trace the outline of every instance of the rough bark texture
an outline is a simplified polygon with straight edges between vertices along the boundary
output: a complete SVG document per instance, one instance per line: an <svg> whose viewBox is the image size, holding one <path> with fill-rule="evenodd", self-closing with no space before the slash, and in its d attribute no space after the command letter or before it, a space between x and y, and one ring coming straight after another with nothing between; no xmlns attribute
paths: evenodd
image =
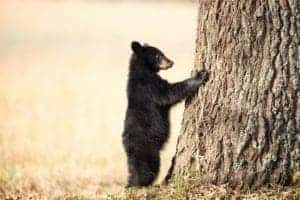
<svg viewBox="0 0 300 200"><path fill-rule="evenodd" d="M178 140L177 149L167 179L175 175L185 175L200 171L205 181L215 184L227 184L232 187L245 188L255 188L269 184L289 185L294 172L299 169L300 163L300 25L300 0L199 0L199 11L196 49L195 70L206 69L211 73L210 80L205 87L200 89L198 96L186 102L186 107L182 124L181 134Z"/></svg>

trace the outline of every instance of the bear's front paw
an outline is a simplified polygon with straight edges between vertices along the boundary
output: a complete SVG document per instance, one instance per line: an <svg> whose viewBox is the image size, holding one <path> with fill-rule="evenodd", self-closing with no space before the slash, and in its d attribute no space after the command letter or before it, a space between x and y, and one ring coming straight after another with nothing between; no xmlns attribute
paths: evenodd
<svg viewBox="0 0 300 200"><path fill-rule="evenodd" d="M209 79L209 74L206 70L202 70L198 72L197 72L195 76L195 79L201 81L203 83L207 82Z"/></svg>

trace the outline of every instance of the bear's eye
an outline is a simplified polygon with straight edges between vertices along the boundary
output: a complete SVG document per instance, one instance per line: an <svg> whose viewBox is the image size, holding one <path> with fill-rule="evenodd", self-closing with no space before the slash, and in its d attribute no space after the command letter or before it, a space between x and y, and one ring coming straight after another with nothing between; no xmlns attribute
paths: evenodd
<svg viewBox="0 0 300 200"><path fill-rule="evenodd" d="M160 55L156 55L155 58L157 60L161 59L160 58Z"/></svg>

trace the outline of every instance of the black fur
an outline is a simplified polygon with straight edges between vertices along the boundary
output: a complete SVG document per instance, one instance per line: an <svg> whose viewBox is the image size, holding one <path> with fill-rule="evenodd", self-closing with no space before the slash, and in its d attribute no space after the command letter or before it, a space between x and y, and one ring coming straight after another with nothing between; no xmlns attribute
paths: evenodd
<svg viewBox="0 0 300 200"><path fill-rule="evenodd" d="M128 169L129 170L128 187L133 186L147 186L153 183L159 172L160 162L160 157L159 153L169 136L169 113L170 107L187 97L197 92L199 86L207 81L208 77L208 73L204 71L198 72L196 76L175 84L171 84L161 78L157 73L161 69L166 69L172 67L173 62L169 59L157 48L145 45L143 46L136 42L132 42L131 46L133 53L130 61L129 78L127 88L128 107L127 108L125 123L125 129L122 136L124 147L127 155Z"/></svg>

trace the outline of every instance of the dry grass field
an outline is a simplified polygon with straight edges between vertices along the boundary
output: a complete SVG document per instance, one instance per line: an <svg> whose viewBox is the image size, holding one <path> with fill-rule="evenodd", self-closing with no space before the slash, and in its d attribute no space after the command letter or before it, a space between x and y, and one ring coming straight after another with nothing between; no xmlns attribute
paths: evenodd
<svg viewBox="0 0 300 200"><path fill-rule="evenodd" d="M122 192L126 179L126 160L121 143L121 136L126 105L126 83L131 40L138 40L160 47L167 55L175 61L175 67L161 75L172 82L187 78L192 68L196 25L197 7L191 3L178 3L174 2L156 3L148 1L141 2L129 1L123 3L99 1L73 1L5 0L0 2L0 198L23 199L65 199L69 198L80 199L104 199L107 194ZM180 126L183 105L181 104L172 110L172 131L170 140L162 155L162 168L159 183L165 174L175 149L175 145Z"/></svg>

